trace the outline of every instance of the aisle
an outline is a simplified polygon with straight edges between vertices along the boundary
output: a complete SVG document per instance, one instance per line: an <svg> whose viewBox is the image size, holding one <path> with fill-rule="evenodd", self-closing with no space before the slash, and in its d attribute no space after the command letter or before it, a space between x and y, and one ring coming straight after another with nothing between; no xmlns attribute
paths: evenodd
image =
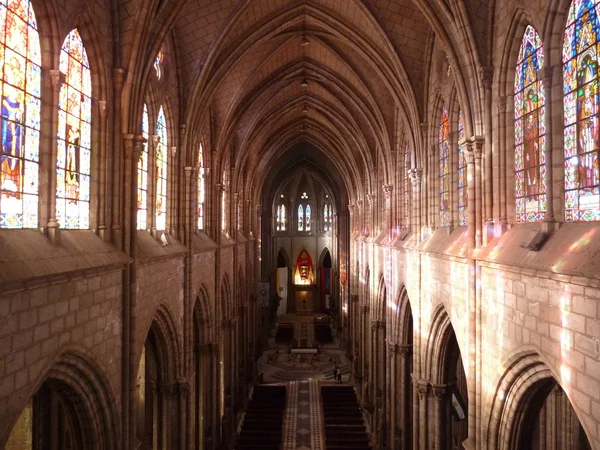
<svg viewBox="0 0 600 450"><path fill-rule="evenodd" d="M283 434L284 438L283 447L284 450L321 450L325 448L324 443L324 435L320 389L320 383L316 380L310 380L308 381L294 381L288 382L288 403L284 425L284 430Z"/></svg>

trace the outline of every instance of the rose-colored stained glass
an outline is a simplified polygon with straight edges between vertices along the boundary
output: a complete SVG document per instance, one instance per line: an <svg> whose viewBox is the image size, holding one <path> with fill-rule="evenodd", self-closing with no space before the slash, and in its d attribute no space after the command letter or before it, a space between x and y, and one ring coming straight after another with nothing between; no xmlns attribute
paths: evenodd
<svg viewBox="0 0 600 450"><path fill-rule="evenodd" d="M564 35L563 50L564 122L566 128L564 134L565 206L565 220L570 221L596 221L600 219L599 125L598 58L598 43L599 23L598 13L600 5L598 0L576 0L571 3Z"/></svg>
<svg viewBox="0 0 600 450"><path fill-rule="evenodd" d="M142 123L142 134L146 141L143 146L143 150L138 162L138 171L137 212L137 229L147 229L148 187L148 170L149 154L148 149L149 141L149 119L147 105L144 104Z"/></svg>
<svg viewBox="0 0 600 450"><path fill-rule="evenodd" d="M155 161L156 167L156 174L155 178L156 188L155 194L156 198L155 207L155 225L157 230L166 230L167 200L167 176L168 166L167 145L168 141L166 121L162 105L159 110L156 128L156 134L159 138L156 147Z"/></svg>
<svg viewBox="0 0 600 450"><path fill-rule="evenodd" d="M515 78L515 169L516 190L515 194L516 222L532 222L544 220L545 202L542 201L541 194L545 192L545 115L545 95L540 72L543 67L544 59L544 53L540 37L532 26L528 26L524 33L520 47Z"/></svg>
<svg viewBox="0 0 600 450"><path fill-rule="evenodd" d="M38 189L41 93L41 50L35 15L29 0L0 1L0 81L2 150L0 156L0 228L38 228Z"/></svg>
<svg viewBox="0 0 600 450"><path fill-rule="evenodd" d="M87 55L79 32L75 28L68 35L63 43L60 55L59 68L65 76L65 80L61 87L59 95L57 170L56 217L62 227L72 229L89 229L90 209L91 142L91 74Z"/></svg>
<svg viewBox="0 0 600 450"><path fill-rule="evenodd" d="M449 136L449 120L447 107L444 106L440 123L439 136L439 159L440 171L439 175L440 189L440 226L449 226L451 223L451 218L450 203L449 199L450 195L450 183L449 160L449 144L448 140Z"/></svg>

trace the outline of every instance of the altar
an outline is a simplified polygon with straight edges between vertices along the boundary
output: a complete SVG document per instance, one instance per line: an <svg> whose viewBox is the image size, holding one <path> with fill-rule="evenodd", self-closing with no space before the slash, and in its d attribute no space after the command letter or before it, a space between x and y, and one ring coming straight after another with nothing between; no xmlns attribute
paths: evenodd
<svg viewBox="0 0 600 450"><path fill-rule="evenodd" d="M311 258L307 251L303 250L299 255L297 261L294 279L293 289L295 313L300 314L313 314L317 305L318 297L317 288L314 275Z"/></svg>

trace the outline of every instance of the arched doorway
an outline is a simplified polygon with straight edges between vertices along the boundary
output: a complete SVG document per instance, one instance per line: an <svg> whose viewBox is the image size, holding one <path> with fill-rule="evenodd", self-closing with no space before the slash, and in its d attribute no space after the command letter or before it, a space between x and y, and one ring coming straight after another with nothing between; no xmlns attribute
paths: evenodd
<svg viewBox="0 0 600 450"><path fill-rule="evenodd" d="M468 400L467 380L464 369L463 361L456 335L446 310L440 306L434 313L428 345L428 367L431 372L430 387L426 390L419 386L420 408L432 409L434 420L427 430L427 435L421 437L422 443L434 443L430 447L442 450L459 450L463 448L463 443L468 437L468 414L467 410ZM426 396L428 405L423 405L423 401Z"/></svg>
<svg viewBox="0 0 600 450"><path fill-rule="evenodd" d="M91 361L84 356L74 352L67 352L61 356L49 371L41 385L25 406L15 423L6 444L2 447L6 450L108 450L117 448L119 437L116 425L116 416L113 410L115 402L110 393L109 383Z"/></svg>
<svg viewBox="0 0 600 450"><path fill-rule="evenodd" d="M277 316L283 315L288 312L288 301L290 278L289 280L290 267L289 258L284 248L281 248L278 253L277 260L277 265L275 277L276 283L276 291L281 299L277 309Z"/></svg>
<svg viewBox="0 0 600 450"><path fill-rule="evenodd" d="M533 351L519 353L509 359L503 366L507 368L500 378L492 403L488 433L488 447L500 450L544 450L548 449L591 450L591 445L567 395L555 378L546 364L538 354Z"/></svg>
<svg viewBox="0 0 600 450"><path fill-rule="evenodd" d="M319 288L320 300L319 311L323 313L330 313L336 309L332 303L332 262L331 255L328 249L326 247L322 253L321 257L319 260Z"/></svg>

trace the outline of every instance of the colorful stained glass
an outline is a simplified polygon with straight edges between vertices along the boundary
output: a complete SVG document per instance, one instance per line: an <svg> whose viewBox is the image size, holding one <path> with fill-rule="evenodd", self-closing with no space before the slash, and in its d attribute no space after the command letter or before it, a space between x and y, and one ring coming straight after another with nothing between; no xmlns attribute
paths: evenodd
<svg viewBox="0 0 600 450"><path fill-rule="evenodd" d="M566 128L564 133L565 177L565 217L567 221L600 221L600 196L599 137L598 47L599 22L597 0L575 0L571 4L564 36L563 50L564 122Z"/></svg>
<svg viewBox="0 0 600 450"><path fill-rule="evenodd" d="M282 204L280 205L281 211L280 221L281 225L281 231L285 231L286 229L286 210L285 205Z"/></svg>
<svg viewBox="0 0 600 450"><path fill-rule="evenodd" d="M297 227L298 231L303 231L304 229L304 210L302 205L299 205L298 208L298 220Z"/></svg>
<svg viewBox="0 0 600 450"><path fill-rule="evenodd" d="M449 196L450 196L450 184L449 161L449 144L448 140L449 136L449 119L447 107L444 105L440 122L439 137L439 156L440 172L439 176L440 192L440 224L442 227L451 225L451 216Z"/></svg>
<svg viewBox="0 0 600 450"><path fill-rule="evenodd" d="M467 181L467 166L465 154L465 148L466 142L464 133L464 129L462 111L459 111L458 122L458 213L459 225L467 225L467 188L468 190Z"/></svg>
<svg viewBox="0 0 600 450"><path fill-rule="evenodd" d="M59 64L60 71L65 74L65 80L61 87L59 95L57 174L56 217L62 227L72 229L89 229L90 203L91 141L91 74L86 51L78 31L74 29L69 34L62 45Z"/></svg>
<svg viewBox="0 0 600 450"><path fill-rule="evenodd" d="M162 77L162 69L164 57L164 53L162 48L161 48L157 55L157 56L153 64L153 66L155 70L157 78L159 81Z"/></svg>
<svg viewBox="0 0 600 450"><path fill-rule="evenodd" d="M0 3L0 68L2 75L0 79L2 151L0 155L0 228L34 228L38 226L38 190L41 90L41 57L40 44L34 12L29 0L5 0Z"/></svg>
<svg viewBox="0 0 600 450"><path fill-rule="evenodd" d="M156 186L155 195L156 200L155 205L155 226L157 230L166 230L167 200L167 174L168 166L167 145L168 141L166 121L162 105L159 110L156 128L156 135L158 135L158 142L156 146L155 162L156 168L156 173L155 182Z"/></svg>
<svg viewBox="0 0 600 450"><path fill-rule="evenodd" d="M277 208L276 223L276 231L280 231L281 229L281 206L280 204Z"/></svg>
<svg viewBox="0 0 600 450"><path fill-rule="evenodd" d="M307 205L305 211L305 231L310 231L311 229L311 209L310 205Z"/></svg>
<svg viewBox="0 0 600 450"><path fill-rule="evenodd" d="M543 214L545 207L541 199L541 194L546 191L545 166L545 94L540 72L544 63L544 53L540 37L532 26L527 26L521 43L515 76L515 174L516 190L515 194L516 216L517 222L530 222L543 220Z"/></svg>
<svg viewBox="0 0 600 450"><path fill-rule="evenodd" d="M148 162L149 156L148 152L149 128L149 119L147 107L145 103L144 106L142 120L142 134L146 141L144 145L142 153L138 162L137 211L137 229L147 229L147 215L148 183Z"/></svg>
<svg viewBox="0 0 600 450"><path fill-rule="evenodd" d="M198 187L197 185L198 193L198 202L197 221L197 225L198 229L203 230L204 228L204 220L205 198L205 173L203 153L203 148L200 144L198 152Z"/></svg>

